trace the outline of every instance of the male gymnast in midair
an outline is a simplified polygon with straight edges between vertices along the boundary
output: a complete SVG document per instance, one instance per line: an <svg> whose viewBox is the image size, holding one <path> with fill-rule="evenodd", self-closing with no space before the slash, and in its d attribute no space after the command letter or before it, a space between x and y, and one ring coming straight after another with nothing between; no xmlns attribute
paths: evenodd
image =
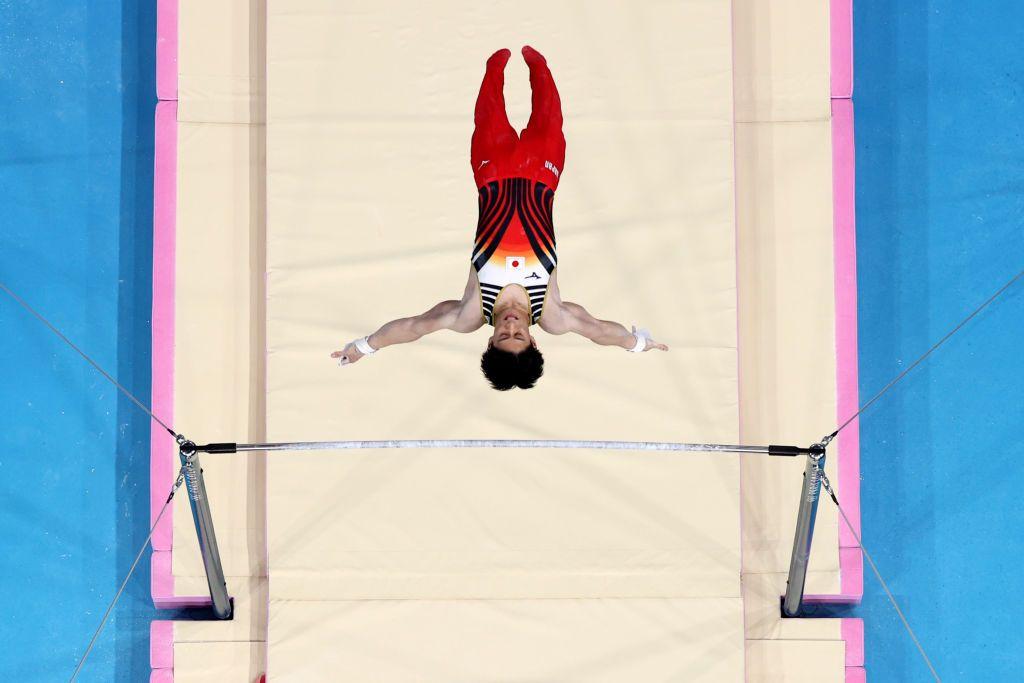
<svg viewBox="0 0 1024 683"><path fill-rule="evenodd" d="M425 335L443 329L464 333L474 332L487 324L494 328L481 359L481 370L495 389L531 388L543 372L543 358L529 327L535 323L548 334L576 333L600 345L615 346L634 352L668 349L666 345L655 342L646 331L633 328L632 333L619 323L597 319L580 305L560 299L556 275L557 258L552 215L553 197L563 169L565 150L560 99L544 56L527 45L521 50L529 69L532 92L532 112L527 126L519 137L508 121L503 94L504 70L512 52L502 48L489 58L475 108L475 128L471 143L471 163L478 192L479 217L467 284L461 299L442 301L420 315L390 321L372 334L349 343L344 349L330 354L344 366L391 345L416 341Z"/></svg>

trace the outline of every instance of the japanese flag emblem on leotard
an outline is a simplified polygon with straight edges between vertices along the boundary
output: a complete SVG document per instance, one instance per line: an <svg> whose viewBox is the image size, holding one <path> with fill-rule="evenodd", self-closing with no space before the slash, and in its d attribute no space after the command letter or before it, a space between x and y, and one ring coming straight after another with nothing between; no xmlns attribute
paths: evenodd
<svg viewBox="0 0 1024 683"><path fill-rule="evenodd" d="M521 256L506 256L506 270L509 272L514 272L518 273L523 271L525 267L525 257Z"/></svg>

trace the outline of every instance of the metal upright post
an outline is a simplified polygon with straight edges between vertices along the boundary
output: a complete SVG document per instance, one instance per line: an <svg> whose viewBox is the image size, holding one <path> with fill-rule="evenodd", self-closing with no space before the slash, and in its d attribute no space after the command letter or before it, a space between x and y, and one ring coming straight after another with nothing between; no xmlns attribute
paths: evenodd
<svg viewBox="0 0 1024 683"><path fill-rule="evenodd" d="M797 521L786 592L783 603L783 614L788 617L797 616L803 597L816 514L821 486L821 477L825 464L824 446L808 454L804 475Z"/></svg>
<svg viewBox="0 0 1024 683"><path fill-rule="evenodd" d="M218 619L231 619L233 610L227 589L201 466L198 457L198 451L194 443L179 438L179 452L200 549L208 581L214 613Z"/></svg>

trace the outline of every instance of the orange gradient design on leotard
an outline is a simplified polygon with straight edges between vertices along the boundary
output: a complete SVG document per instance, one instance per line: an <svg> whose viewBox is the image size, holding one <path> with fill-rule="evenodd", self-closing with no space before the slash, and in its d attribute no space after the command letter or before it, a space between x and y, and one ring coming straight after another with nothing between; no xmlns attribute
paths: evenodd
<svg viewBox="0 0 1024 683"><path fill-rule="evenodd" d="M529 258L532 253L532 248L521 223L516 216L510 224L496 250L489 260L492 263L499 263L504 265L506 258L516 256Z"/></svg>
<svg viewBox="0 0 1024 683"><path fill-rule="evenodd" d="M541 183L524 178L508 178L491 182L480 189L480 217L477 228L473 260L478 272L485 262L503 267L507 256L525 256L529 267L544 266L548 273L552 271L556 262L554 232L551 217L552 190Z"/></svg>

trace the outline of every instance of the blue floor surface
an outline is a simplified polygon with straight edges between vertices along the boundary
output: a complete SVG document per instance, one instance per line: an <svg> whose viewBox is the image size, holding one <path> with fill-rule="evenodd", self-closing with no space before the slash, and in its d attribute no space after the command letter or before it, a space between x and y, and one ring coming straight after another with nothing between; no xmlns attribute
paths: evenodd
<svg viewBox="0 0 1024 683"><path fill-rule="evenodd" d="M861 399L869 398L1024 267L1024 58L1019 33L1024 6L1007 0L981 3L855 0L855 89L860 360ZM867 412L861 421L864 539L943 680L976 682L1023 680L1024 634L1022 630L1024 527L1024 470L1017 461L1024 450L1024 362L1020 351L1024 330L1024 283L1023 279ZM856 612L866 619L867 666L871 682L905 682L933 680L867 566L865 602Z"/></svg>
<svg viewBox="0 0 1024 683"><path fill-rule="evenodd" d="M150 338L155 8L145 3L48 1L4 3L0 12L0 182L5 206L0 214L0 280L23 296L148 405L150 388ZM0 681L67 681L148 531L149 424L148 419L40 323L0 293L0 532L3 538L0 567ZM133 683L149 680L148 627L156 612L150 604L148 554L78 680Z"/></svg>
<svg viewBox="0 0 1024 683"><path fill-rule="evenodd" d="M1024 6L1003 0L982 3L855 0L858 251L861 395L866 400L1024 266L1024 56L1018 34ZM155 17L150 4L54 1L5 4L0 17L0 181L6 206L0 216L0 280L21 293L148 404ZM1024 471L1015 460L1024 450L1024 367L1020 350L1024 329L1024 283L1020 283L868 411L861 422L864 538L945 681L1019 681L1024 655L1020 617L1024 584L1018 561L1024 554ZM148 423L141 413L43 327L4 298L0 306L0 528L4 541L0 559L0 680L66 681L148 530ZM80 680L138 682L148 678L149 571L144 561ZM928 681L931 677L870 572L863 605L851 612L866 619L869 681Z"/></svg>

